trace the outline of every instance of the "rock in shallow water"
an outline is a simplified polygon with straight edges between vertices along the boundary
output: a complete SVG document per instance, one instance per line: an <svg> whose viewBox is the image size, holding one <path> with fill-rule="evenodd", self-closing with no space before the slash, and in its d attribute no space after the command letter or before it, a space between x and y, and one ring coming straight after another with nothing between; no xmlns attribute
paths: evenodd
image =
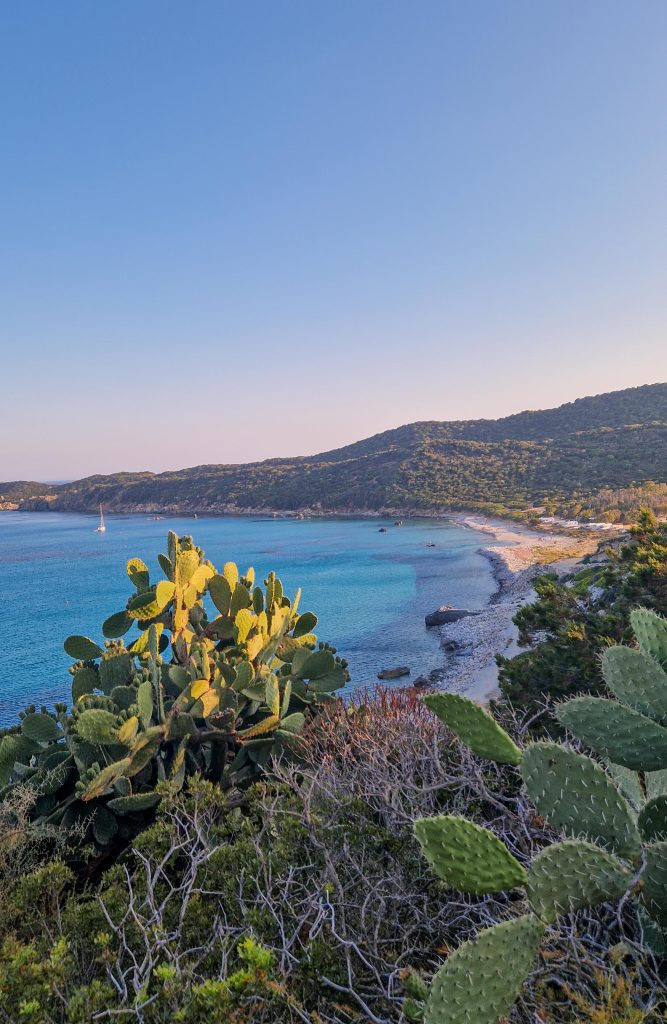
<svg viewBox="0 0 667 1024"><path fill-rule="evenodd" d="M403 677L410 674L410 668L406 666L402 666L394 668L381 670L378 674L378 679L383 680L389 680Z"/></svg>
<svg viewBox="0 0 667 1024"><path fill-rule="evenodd" d="M439 626L452 623L466 617L479 614L477 611L471 611L464 609L453 608L446 606L442 606L434 612L425 616L425 623L427 627Z"/></svg>

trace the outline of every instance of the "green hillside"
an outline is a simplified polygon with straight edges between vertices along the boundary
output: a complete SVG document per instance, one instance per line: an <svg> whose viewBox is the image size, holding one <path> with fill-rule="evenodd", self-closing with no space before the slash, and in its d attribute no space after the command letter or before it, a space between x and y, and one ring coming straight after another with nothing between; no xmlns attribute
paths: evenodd
<svg viewBox="0 0 667 1024"><path fill-rule="evenodd" d="M338 511L393 509L407 511L466 509L515 513L537 504L578 514L604 514L603 492L633 489L650 481L667 482L667 384L656 384L577 400L552 410L521 413L497 420L413 423L336 450L308 457L276 459L244 465L210 465L159 474L145 472L95 476L57 487L27 484L0 484L5 500L13 494L22 508L48 507L59 510L95 510L100 502L107 511L138 511L229 512L252 509L291 510L309 508Z"/></svg>

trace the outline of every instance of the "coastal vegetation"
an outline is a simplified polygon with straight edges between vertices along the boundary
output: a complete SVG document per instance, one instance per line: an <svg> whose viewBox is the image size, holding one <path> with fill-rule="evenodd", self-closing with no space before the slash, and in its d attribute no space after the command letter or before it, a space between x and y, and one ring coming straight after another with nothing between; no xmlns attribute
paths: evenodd
<svg viewBox="0 0 667 1024"><path fill-rule="evenodd" d="M635 489L641 498L649 482L667 479L667 384L656 384L583 399L552 410L520 413L503 419L416 423L391 430L337 450L306 457L276 459L245 465L209 465L158 474L147 472L94 476L58 486L0 483L0 507L96 512L100 504L109 512L209 512L215 514L257 510L353 513L386 510L418 514L464 509L529 518L539 509L585 518L624 518L635 506L617 493Z"/></svg>
<svg viewBox="0 0 667 1024"><path fill-rule="evenodd" d="M363 1024L493 1024L502 1012L512 1024L652 1024L665 1019L665 964L659 930L665 927L665 706L667 531L644 511L629 538L561 585L546 576L535 621L524 628L539 644L516 660L531 658L535 684L522 701L496 703L489 713L459 697L382 687L341 702L335 695L348 676L345 662L315 638L316 616L286 597L273 574L260 584L229 561L219 573L190 538L170 537L157 583L139 558L126 564L132 590L124 610L105 609L101 643L82 636L65 640L73 663L71 708L28 709L0 740L5 787L0 793L0 1023L63 1024L124 1020L145 1024ZM640 728L629 746L619 725L623 715ZM584 658L569 618L589 630ZM574 665L580 673L558 689L559 670ZM615 629L595 634L593 622L612 615ZM560 693L575 697L551 714L551 699Z"/></svg>
<svg viewBox="0 0 667 1024"><path fill-rule="evenodd" d="M584 692L594 694L603 686L598 664L602 653L611 644L632 641L630 614L632 608L640 605L667 615L667 530L648 509L640 512L628 540L606 545L600 555L586 557L572 581L563 581L553 574L539 575L535 581L536 601L521 606L514 620L519 630L519 644L528 649L511 659L498 655L500 687L505 697L515 705L535 709L551 700Z"/></svg>
<svg viewBox="0 0 667 1024"><path fill-rule="evenodd" d="M424 1006L426 1024L464 1024L473 1019L482 1024L497 1024L511 1008L538 955L546 927L560 915L630 895L638 900L644 941L661 957L667 949L667 727L667 620L647 609L635 609L629 618L639 648L618 645L606 648L601 676L611 697L578 696L558 705L559 723L607 762L607 770L595 759L556 742L536 741L521 749L493 718L477 704L451 693L427 695L425 702L464 743L480 756L518 768L528 796L539 814L568 838L543 849L526 868L496 835L463 817L450 814L416 820L415 833L432 867L447 887L476 895L526 888L527 912L485 930L451 954L434 978Z"/></svg>

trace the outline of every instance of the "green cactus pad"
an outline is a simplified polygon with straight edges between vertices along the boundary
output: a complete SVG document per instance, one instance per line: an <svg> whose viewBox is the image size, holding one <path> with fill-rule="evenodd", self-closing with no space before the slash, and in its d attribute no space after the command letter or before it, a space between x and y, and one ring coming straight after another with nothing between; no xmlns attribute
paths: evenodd
<svg viewBox="0 0 667 1024"><path fill-rule="evenodd" d="M623 857L635 857L641 850L641 838L633 818L631 809L617 788L601 766L588 757L568 750L555 743L540 742L529 745L525 750L521 766L521 772L529 797L540 813L546 817L552 826L575 838L583 836L609 849Z"/></svg>
<svg viewBox="0 0 667 1024"><path fill-rule="evenodd" d="M425 1024L497 1024L510 1010L537 956L544 926L535 915L528 915L483 930L474 941L465 943L452 953L433 979L424 1017Z"/></svg>
<svg viewBox="0 0 667 1024"><path fill-rule="evenodd" d="M569 840L548 847L541 851L533 861L529 872L527 885L530 904L535 913L545 921L551 922L561 913L569 913L581 908L620 897L626 892L634 874L617 858L591 843L575 840Z"/></svg>
<svg viewBox="0 0 667 1024"><path fill-rule="evenodd" d="M128 710L130 706L136 702L137 696L137 689L132 686L121 685L113 688L110 694L110 696L116 706L121 710Z"/></svg>
<svg viewBox="0 0 667 1024"><path fill-rule="evenodd" d="M93 641L84 636L76 635L72 635L65 640L64 647L66 653L76 661L82 661L93 660L101 657L104 652L102 648Z"/></svg>
<svg viewBox="0 0 667 1024"><path fill-rule="evenodd" d="M641 900L651 918L663 929L667 929L667 841L662 841L647 847L645 853L646 860L642 878L643 884L640 893Z"/></svg>
<svg viewBox="0 0 667 1024"><path fill-rule="evenodd" d="M629 769L621 765L614 764L613 762L606 762L607 771L620 791L634 810L639 811L643 805L644 801L644 795L640 775L636 772Z"/></svg>
<svg viewBox="0 0 667 1024"><path fill-rule="evenodd" d="M173 564L168 557L161 553L157 555L160 566L168 580L173 581L174 579L174 568Z"/></svg>
<svg viewBox="0 0 667 1024"><path fill-rule="evenodd" d="M148 728L153 714L153 693L150 681L143 681L138 688L136 700L138 705L140 718L144 728Z"/></svg>
<svg viewBox="0 0 667 1024"><path fill-rule="evenodd" d="M98 806L95 810L92 817L92 828L95 839L101 846L108 845L118 832L118 823L113 813L103 806Z"/></svg>
<svg viewBox="0 0 667 1024"><path fill-rule="evenodd" d="M0 741L0 786L5 787L8 782L16 761L18 752L18 745L16 741L16 737L11 735L6 735Z"/></svg>
<svg viewBox="0 0 667 1024"><path fill-rule="evenodd" d="M642 652L653 658L667 669L667 619L663 618L651 610L645 609L634 609L630 615L631 625Z"/></svg>
<svg viewBox="0 0 667 1024"><path fill-rule="evenodd" d="M663 724L667 723L667 674L655 660L647 655L630 647L615 646L607 649L602 657L602 670L605 681L609 689L620 702Z"/></svg>
<svg viewBox="0 0 667 1024"><path fill-rule="evenodd" d="M280 723L280 730L296 736L302 731L305 724L305 716L300 712L294 712L283 717Z"/></svg>
<svg viewBox="0 0 667 1024"><path fill-rule="evenodd" d="M105 638L110 639L116 639L121 637L132 627L133 619L124 610L108 617L104 622L102 626L102 632Z"/></svg>
<svg viewBox="0 0 667 1024"><path fill-rule="evenodd" d="M663 794L650 799L639 813L638 826L645 842L653 842L657 840L667 840L667 795Z"/></svg>
<svg viewBox="0 0 667 1024"><path fill-rule="evenodd" d="M313 680L324 678L335 670L335 659L332 653L327 650L319 650L309 654L302 667L301 674L303 677Z"/></svg>
<svg viewBox="0 0 667 1024"><path fill-rule="evenodd" d="M310 612L304 612L298 619L293 629L292 634L294 638L300 638L312 632L316 626L318 621L317 616Z"/></svg>
<svg viewBox="0 0 667 1024"><path fill-rule="evenodd" d="M667 768L660 771L648 772L644 776L647 798L652 798L663 794L667 794Z"/></svg>
<svg viewBox="0 0 667 1024"><path fill-rule="evenodd" d="M29 739L39 743L47 743L51 741L56 741L63 738L63 733L61 727L50 715L42 713L32 713L25 716L21 723L21 730L24 736Z"/></svg>
<svg viewBox="0 0 667 1024"><path fill-rule="evenodd" d="M509 736L495 721L489 713L476 703L458 695L449 693L437 693L424 696L424 702L437 716L446 725L477 755L501 763L517 766L521 763L522 752Z"/></svg>
<svg viewBox="0 0 667 1024"><path fill-rule="evenodd" d="M105 746L118 743L116 716L110 712L102 709L94 708L82 712L76 720L76 731L79 737L88 743Z"/></svg>
<svg viewBox="0 0 667 1024"><path fill-rule="evenodd" d="M221 614L225 616L229 614L232 594L232 589L227 579L222 575L215 575L209 581L208 588L210 596L215 606Z"/></svg>
<svg viewBox="0 0 667 1024"><path fill-rule="evenodd" d="M646 911L642 903L638 902L636 904L637 915L642 929L643 944L658 957L663 957L667 952L667 930L663 930L650 916Z"/></svg>
<svg viewBox="0 0 667 1024"><path fill-rule="evenodd" d="M233 616L242 609L246 609L250 607L252 603L252 599L249 591L242 583L238 583L233 592L230 604L230 614Z"/></svg>
<svg viewBox="0 0 667 1024"><path fill-rule="evenodd" d="M108 806L110 810L118 814L137 813L154 807L161 801L161 795L157 793L144 793L115 798L109 801Z"/></svg>
<svg viewBox="0 0 667 1024"><path fill-rule="evenodd" d="M481 894L496 892L524 884L527 878L526 870L507 849L503 842L488 830L462 817L450 815L418 819L414 825L414 831L426 857L436 873L448 886L468 893Z"/></svg>
<svg viewBox="0 0 667 1024"><path fill-rule="evenodd" d="M132 657L129 653L123 652L101 660L99 666L99 687L104 693L109 694L115 687L125 685L129 679L133 664Z"/></svg>
<svg viewBox="0 0 667 1024"><path fill-rule="evenodd" d="M89 667L84 667L76 672L72 681L72 699L75 704L80 697L86 694L91 694L97 688L99 688L99 677L97 669Z"/></svg>
<svg viewBox="0 0 667 1024"><path fill-rule="evenodd" d="M642 714L613 700L586 696L574 698L561 705L556 712L557 719L586 744L612 761L631 769L652 771L667 768L667 730Z"/></svg>
<svg viewBox="0 0 667 1024"><path fill-rule="evenodd" d="M137 594L128 601L127 614L133 619L146 621L158 615L172 600L175 588L174 584L168 581L160 581L154 588Z"/></svg>

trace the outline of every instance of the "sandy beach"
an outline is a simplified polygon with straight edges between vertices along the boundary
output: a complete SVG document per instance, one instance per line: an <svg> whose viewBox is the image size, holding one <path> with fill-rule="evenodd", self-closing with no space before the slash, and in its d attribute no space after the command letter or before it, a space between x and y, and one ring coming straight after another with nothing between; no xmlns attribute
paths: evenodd
<svg viewBox="0 0 667 1024"><path fill-rule="evenodd" d="M592 536L579 538L551 532L544 533L516 524L470 515L451 517L460 525L490 535L496 543L491 547L480 546L479 552L490 561L497 588L489 604L477 614L439 628L446 660L443 672L439 674L439 686L451 692L457 692L483 702L498 696L498 668L495 661L496 653L511 657L521 652L517 643L518 631L512 620L520 606L535 599L534 581L537 575L546 572L569 573L584 555L597 547L598 537Z"/></svg>

